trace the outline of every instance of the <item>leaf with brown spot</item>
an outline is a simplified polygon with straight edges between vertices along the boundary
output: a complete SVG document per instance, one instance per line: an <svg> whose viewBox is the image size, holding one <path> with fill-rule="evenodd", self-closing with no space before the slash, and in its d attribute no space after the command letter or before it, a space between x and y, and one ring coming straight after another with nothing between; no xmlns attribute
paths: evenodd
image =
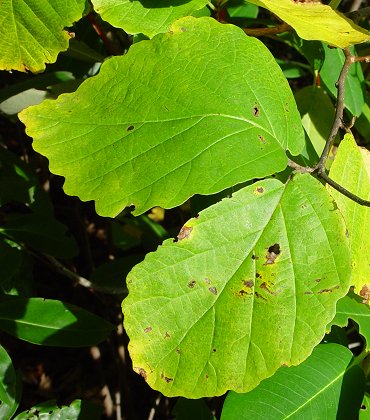
<svg viewBox="0 0 370 420"><path fill-rule="evenodd" d="M327 324L334 317L337 301L348 291L350 271L350 254L343 220L338 210L333 210L332 199L324 187L310 175L295 174L285 185L274 179L263 180L243 188L228 198L202 211L198 219L192 219L184 225L193 227L191 240L178 241L168 240L131 271L128 277L129 294L123 303L125 327L130 339L129 349L134 365L141 366L151 372L147 379L150 386L169 396L181 395L190 398L220 395L230 389L245 393L272 374L284 363L289 365L301 363L322 339ZM137 330L138 314L141 323L152 326L154 331L171 332L171 337L165 340L158 334L144 334ZM189 293L188 282L197 278L197 287ZM161 377L161 371L174 380L167 384ZM255 187L263 187L263 195L256 196ZM267 252L275 263L265 265ZM332 289L330 293L317 293L324 289ZM304 293L308 291L315 293L315 298ZM260 259L253 259L251 255L259 255ZM181 354L175 351L181 347Z"/></svg>

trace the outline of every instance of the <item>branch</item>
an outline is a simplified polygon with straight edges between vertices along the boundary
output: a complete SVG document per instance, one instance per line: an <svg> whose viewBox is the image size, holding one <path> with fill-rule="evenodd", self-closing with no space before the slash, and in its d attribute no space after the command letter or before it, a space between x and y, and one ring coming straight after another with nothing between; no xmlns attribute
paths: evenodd
<svg viewBox="0 0 370 420"><path fill-rule="evenodd" d="M315 168L319 175L325 171L325 166L329 153L339 129L344 127L343 118L344 109L345 87L345 81L350 67L353 62L351 53L347 47L344 51L345 57L345 61L340 74L337 84L338 93L337 98L335 118L328 138L319 161Z"/></svg>
<svg viewBox="0 0 370 420"><path fill-rule="evenodd" d="M264 28L243 28L243 30L247 35L252 36L265 36L274 35L285 32L291 31L293 28L289 25L284 22L280 24L272 27Z"/></svg>
<svg viewBox="0 0 370 420"><path fill-rule="evenodd" d="M358 57L352 55L348 48L344 49L345 61L336 84L338 91L335 116L330 133L319 161L315 167L304 167L289 159L287 164L296 171L303 173L308 173L315 174L326 182L333 188L348 198L361 205L370 207L370 202L352 193L330 178L325 171L325 167L327 159L335 138L340 128L346 129L348 132L348 128L343 122L345 90L345 81L349 71L351 64L362 61L369 62L370 56Z"/></svg>

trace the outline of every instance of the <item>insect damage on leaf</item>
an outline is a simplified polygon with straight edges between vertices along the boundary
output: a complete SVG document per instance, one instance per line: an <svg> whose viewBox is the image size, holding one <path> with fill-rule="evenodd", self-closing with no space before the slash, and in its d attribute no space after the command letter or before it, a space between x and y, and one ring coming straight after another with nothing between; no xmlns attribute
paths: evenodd
<svg viewBox="0 0 370 420"><path fill-rule="evenodd" d="M280 249L280 245L276 243L276 244L273 245L269 247L266 256L266 261L264 265L269 265L274 264L277 257L281 252Z"/></svg>
<svg viewBox="0 0 370 420"><path fill-rule="evenodd" d="M189 237L191 232L192 232L193 228L192 227L184 226L183 226L180 231L178 235L177 236L177 240L180 241Z"/></svg>

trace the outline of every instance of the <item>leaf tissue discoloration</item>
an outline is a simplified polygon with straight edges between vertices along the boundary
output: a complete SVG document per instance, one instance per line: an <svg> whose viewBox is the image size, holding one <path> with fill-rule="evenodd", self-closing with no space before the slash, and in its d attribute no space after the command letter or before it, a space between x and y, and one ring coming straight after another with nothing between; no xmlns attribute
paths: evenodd
<svg viewBox="0 0 370 420"><path fill-rule="evenodd" d="M145 328L144 331L146 333L148 333L152 331L152 327L149 326Z"/></svg>
<svg viewBox="0 0 370 420"><path fill-rule="evenodd" d="M277 257L281 252L279 243L278 245L276 242L275 244L269 247L267 251L266 258L266 262L263 264L265 265L269 265L274 264Z"/></svg>
<svg viewBox="0 0 370 420"><path fill-rule="evenodd" d="M193 227L191 227L184 225L181 229L178 235L177 236L177 240L180 241L185 239L189 237L193 229Z"/></svg>
<svg viewBox="0 0 370 420"><path fill-rule="evenodd" d="M360 295L363 299L362 303L363 302L365 304L369 304L370 296L370 289L368 284L365 284L360 291Z"/></svg>
<svg viewBox="0 0 370 420"><path fill-rule="evenodd" d="M143 377L146 382L147 379L147 374L146 370L140 367L134 367L133 370L141 376Z"/></svg>
<svg viewBox="0 0 370 420"><path fill-rule="evenodd" d="M216 287L212 286L207 289L213 294L216 296L218 292L217 291Z"/></svg>
<svg viewBox="0 0 370 420"><path fill-rule="evenodd" d="M186 285L190 288L193 289L196 285L196 280L192 280Z"/></svg>

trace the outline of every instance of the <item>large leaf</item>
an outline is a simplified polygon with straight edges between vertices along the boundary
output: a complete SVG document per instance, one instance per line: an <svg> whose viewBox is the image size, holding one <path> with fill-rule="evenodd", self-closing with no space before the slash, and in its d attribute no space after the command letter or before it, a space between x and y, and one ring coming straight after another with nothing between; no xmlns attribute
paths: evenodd
<svg viewBox="0 0 370 420"><path fill-rule="evenodd" d="M160 33L167 32L174 21L185 16L191 15L195 12L203 8L208 2L207 0L162 0L159 2L154 2L150 0L92 0L95 9L102 17L105 20L114 26L119 27L131 34L142 33L150 37Z"/></svg>
<svg viewBox="0 0 370 420"><path fill-rule="evenodd" d="M262 177L284 169L287 164L286 149L297 155L302 150L304 142L300 119L292 94L285 78L266 47L258 40L246 36L241 29L231 25L223 25L207 17L201 18L185 18L173 24L171 33L158 35L152 41L143 41L133 45L126 56L113 58L104 63L98 76L83 83L75 94L61 95L57 101L46 101L39 106L28 108L19 115L26 125L28 134L33 137L35 149L49 158L51 171L66 177L65 190L68 194L77 195L83 200L95 200L98 214L115 217L125 206L135 205L135 213L139 214L156 205L166 208L177 206L195 193L211 194L252 178Z"/></svg>
<svg viewBox="0 0 370 420"><path fill-rule="evenodd" d="M278 16L281 19L293 27L301 38L308 40L320 40L337 47L344 48L354 44L365 42L370 40L370 34L364 29L359 26L339 12L326 5L316 1L307 1L307 2L287 0L250 0L250 2L259 5L268 9Z"/></svg>
<svg viewBox="0 0 370 420"><path fill-rule="evenodd" d="M355 294L350 292L349 294L338 301L337 306L336 313L334 318L328 326L328 330L330 330L334 324L343 327L348 325L348 320L351 319L357 323L359 327L359 333L365 338L366 342L366 348L370 350L370 310L369 306L364 304L361 298Z"/></svg>
<svg viewBox="0 0 370 420"><path fill-rule="evenodd" d="M364 374L358 366L348 367L352 358L352 353L345 347L335 344L324 344L318 346L307 360L298 366L289 368L283 367L278 370L274 376L264 381L254 390L246 394L229 393L225 401L222 413L221 420L239 420L248 419L259 420L272 419L277 420L288 419L333 419L346 417L337 417L338 407L342 391L347 380L353 386L362 385L362 395L364 386ZM352 379L362 377L357 385ZM352 413L353 417L347 417L347 419L355 417L358 412L357 406L357 413ZM353 401L347 401L347 405L353 405ZM356 375L351 375L351 369Z"/></svg>
<svg viewBox="0 0 370 420"><path fill-rule="evenodd" d="M106 339L114 327L113 325L101 318L81 308L74 305L56 300L37 298L13 298L0 303L0 329L23 340L33 343L52 346L79 347L94 345Z"/></svg>
<svg viewBox="0 0 370 420"><path fill-rule="evenodd" d="M11 359L5 349L0 345L0 419L10 419L16 410L18 406L20 397L20 383L17 378L17 375L13 366Z"/></svg>
<svg viewBox="0 0 370 420"><path fill-rule="evenodd" d="M58 53L68 48L68 42L72 35L63 29L82 17L87 0L2 0L0 6L0 70L11 70L39 72L45 70L45 63L52 63L56 61Z"/></svg>
<svg viewBox="0 0 370 420"><path fill-rule="evenodd" d="M370 266L368 257L370 246L370 208L365 206L361 206L343 195L328 185L328 189L330 193L334 198L345 220L350 240L350 244L352 255L352 271L351 284L355 286L356 293L359 294L369 303L370 295ZM357 146L353 136L346 134L340 145L334 162L331 167L330 174L331 178L348 190L357 195L365 199L370 200L370 152L366 149Z"/></svg>
<svg viewBox="0 0 370 420"><path fill-rule="evenodd" d="M239 190L232 198L226 199L201 212L198 217L187 222L178 235L178 243L168 239L155 253L148 254L143 262L135 267L127 278L129 294L123 303L126 329L131 340L129 346L134 368L154 388L169 396L180 395L193 398L219 395L230 389L240 392L246 392L258 385L261 380L272 375L282 364L293 365L303 362L324 335L326 324L334 317L336 301L348 291L350 271L349 250L343 221L324 187L308 175L297 175L285 185L276 180L264 180Z"/></svg>
<svg viewBox="0 0 370 420"><path fill-rule="evenodd" d="M364 75L361 67L361 63L358 62L351 65L345 81L345 95L344 102L345 106L352 115L359 116L362 112L363 107L365 102L363 85L364 83ZM339 49L333 49L323 44L323 49L325 56L323 64L320 70L320 79L331 95L335 98L337 97L337 89L336 84L345 60L343 51ZM351 48L351 52L354 54L355 50Z"/></svg>

